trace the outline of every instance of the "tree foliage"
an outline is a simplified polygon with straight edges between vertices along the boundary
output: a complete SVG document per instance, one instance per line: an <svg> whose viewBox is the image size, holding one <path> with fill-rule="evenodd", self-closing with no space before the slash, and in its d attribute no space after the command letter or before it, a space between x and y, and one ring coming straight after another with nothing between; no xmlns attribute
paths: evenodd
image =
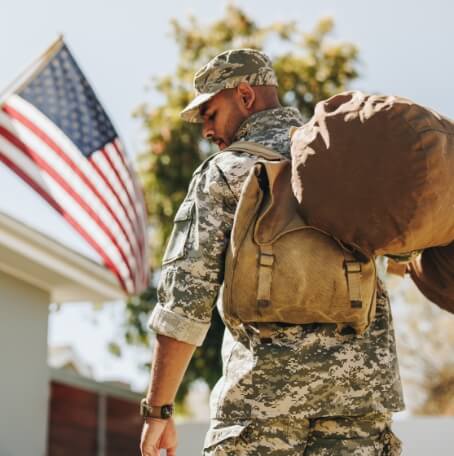
<svg viewBox="0 0 454 456"><path fill-rule="evenodd" d="M246 47L264 50L271 56L280 84L279 95L283 104L297 107L306 119L310 117L317 102L347 88L350 82L357 77L358 50L352 43L334 42L329 38L335 25L330 18L321 19L310 33L303 32L296 22L275 22L266 26L259 25L240 8L231 5L226 8L224 16L209 24L202 24L193 16L185 23L172 20L172 35L177 43L178 57L175 73L154 78L154 87L164 100L162 104L141 106L137 111L147 135L146 147L139 158L139 167L146 194L146 200L151 230L151 270L154 277L153 284L142 296L128 302L129 327L127 333L127 339L132 342L147 343L146 318L155 303L155 287L161 259L167 239L171 231L174 214L185 195L193 170L206 155L214 151L213 147L201 138L200 126L184 123L179 117L179 113L193 97L192 81L194 73L210 59L220 52L232 48ZM190 382L198 378L204 378L211 387L221 374L219 348L224 326L215 312L211 329L204 344L195 354L180 390L180 398L184 395Z"/></svg>

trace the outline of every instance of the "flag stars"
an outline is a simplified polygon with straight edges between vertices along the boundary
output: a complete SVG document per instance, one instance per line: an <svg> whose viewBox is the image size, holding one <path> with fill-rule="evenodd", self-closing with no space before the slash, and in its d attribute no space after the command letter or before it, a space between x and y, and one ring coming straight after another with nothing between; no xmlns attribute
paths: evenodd
<svg viewBox="0 0 454 456"><path fill-rule="evenodd" d="M50 62L19 94L33 104L53 121L75 144L87 156L99 149L116 137L116 132L90 86L66 48L64 46Z"/></svg>

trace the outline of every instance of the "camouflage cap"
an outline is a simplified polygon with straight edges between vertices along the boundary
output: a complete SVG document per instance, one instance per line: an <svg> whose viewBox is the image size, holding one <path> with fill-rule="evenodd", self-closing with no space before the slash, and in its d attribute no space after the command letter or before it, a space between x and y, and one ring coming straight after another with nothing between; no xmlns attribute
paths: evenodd
<svg viewBox="0 0 454 456"><path fill-rule="evenodd" d="M216 56L196 73L194 77L194 87L196 92L196 96L186 107L181 113L183 120L190 122L203 122L199 112L199 107L213 97L222 90L238 86L240 82L246 82L253 86L263 85L278 86L277 79L273 69L271 60L263 53L254 49L237 49L226 51Z"/></svg>

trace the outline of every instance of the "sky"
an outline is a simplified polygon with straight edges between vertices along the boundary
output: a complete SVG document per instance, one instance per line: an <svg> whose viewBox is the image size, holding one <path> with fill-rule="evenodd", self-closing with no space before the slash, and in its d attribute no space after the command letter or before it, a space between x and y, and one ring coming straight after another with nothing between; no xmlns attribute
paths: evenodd
<svg viewBox="0 0 454 456"><path fill-rule="evenodd" d="M0 91L7 87L59 34L64 34L66 40L111 117L132 158L140 151L143 132L139 122L132 118L132 113L142 102L159 103L163 101L152 91L147 91L152 77L172 72L176 65L177 49L170 35L170 19L174 17L184 22L189 14L194 14L205 24L222 16L227 1L210 2L206 0L169 0L157 3L143 0L80 0L76 1L58 0L0 0L3 21L0 30ZM319 18L329 15L335 18L336 28L332 39L353 41L360 49L360 78L353 86L362 90L403 95L427 105L453 118L454 107L451 85L454 78L454 61L451 47L454 40L454 29L451 23L454 12L454 4L448 0L433 0L430 4L408 0L371 2L355 0L332 1L280 0L278 9L275 2L260 0L236 1L262 26L274 21L296 20L304 30L310 30ZM69 244L85 255L100 261L98 257L73 230L13 174L8 169L0 169L0 193L10 193L13 187L15 198L0 198L0 209L34 226L58 240ZM17 205L17 199L24 204Z"/></svg>
<svg viewBox="0 0 454 456"><path fill-rule="evenodd" d="M132 118L132 113L142 102L159 103L163 101L152 91L146 90L152 77L172 72L177 62L177 48L170 35L169 21L174 18L184 22L189 14L196 15L203 24L222 16L227 1L188 0L167 0L163 3L144 0L33 0L0 0L1 21L0 34L0 91L7 87L58 35L62 34L111 117L132 158L140 151L143 133L138 122ZM296 20L303 30L310 30L319 18L332 15L337 25L332 39L351 41L360 48L360 78L353 87L361 90L402 95L429 106L454 119L454 100L452 89L454 78L454 61L452 57L454 2L447 0L433 0L429 2L416 2L412 0L383 0L376 2L353 0L281 0L274 2L263 0L235 1L262 26L274 21ZM4 166L0 164L0 211L5 212L47 234L96 261L101 261L72 228ZM72 343L90 362L94 362L89 346L104 347L109 338L117 337L118 318L101 311L95 317L112 322L107 325L84 325L82 317L76 325L73 313L78 314L73 306L51 315L49 341L54 344ZM99 372L99 377L113 375L111 366ZM86 335L84 344L76 339L81 330ZM129 374L137 380L137 371L131 366ZM101 359L103 351L96 351L95 359ZM132 365L137 354L129 353ZM125 373L125 366L117 368ZM87 310L85 303L79 308ZM72 329L67 331L70 320Z"/></svg>

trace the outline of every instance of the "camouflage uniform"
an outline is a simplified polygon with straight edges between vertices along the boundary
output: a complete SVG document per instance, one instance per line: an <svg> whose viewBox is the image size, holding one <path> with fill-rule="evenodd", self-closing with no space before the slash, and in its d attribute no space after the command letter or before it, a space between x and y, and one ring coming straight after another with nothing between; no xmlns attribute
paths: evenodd
<svg viewBox="0 0 454 456"><path fill-rule="evenodd" d="M209 328L213 306L219 293L218 308L226 326L222 350L223 375L213 390L210 401L211 425L205 440L204 455L288 455L292 454L317 455L400 455L399 443L390 430L391 412L402 410L403 400L388 296L380 282L376 318L363 337L338 333L333 325L267 325L269 337L262 339L254 326L243 324L222 313L222 285L225 252L243 182L257 158L246 153L222 152L196 170L187 195L176 215L174 228L164 259L158 294L158 304L150 317L149 326L158 333L192 344L201 345ZM235 140L253 141L272 148L290 158L289 126L301 126L302 118L294 108L276 108L252 114L238 129ZM185 119L198 121L193 107Z"/></svg>

